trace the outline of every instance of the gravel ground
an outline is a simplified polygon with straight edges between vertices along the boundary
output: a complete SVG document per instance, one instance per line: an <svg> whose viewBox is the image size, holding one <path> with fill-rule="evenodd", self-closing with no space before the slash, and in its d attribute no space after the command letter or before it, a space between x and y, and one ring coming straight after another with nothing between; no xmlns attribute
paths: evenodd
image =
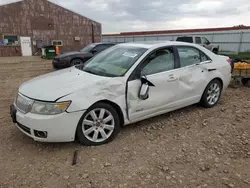
<svg viewBox="0 0 250 188"><path fill-rule="evenodd" d="M22 82L39 75L52 71L51 61L42 60L38 57L24 58L0 58L0 164L0 188L24 188L28 187L45 188L62 188L66 187L81 188L91 187L96 188L118 187L139 188L151 187L186 188L250 188L250 88L228 89L217 106L211 109L204 109L196 105L147 120L125 127L113 142L99 147L85 147L75 143L49 144L35 142L23 134L13 125L9 116L9 106L13 101L17 88ZM79 150L77 164L72 166L73 152Z"/></svg>

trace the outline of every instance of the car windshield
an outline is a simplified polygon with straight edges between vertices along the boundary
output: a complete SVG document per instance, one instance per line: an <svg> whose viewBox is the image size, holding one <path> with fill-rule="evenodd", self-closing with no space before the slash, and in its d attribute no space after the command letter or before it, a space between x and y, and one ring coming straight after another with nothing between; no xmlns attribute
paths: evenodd
<svg viewBox="0 0 250 188"><path fill-rule="evenodd" d="M102 76L111 77L116 77L123 76L134 64L147 50L146 48L142 48L129 46L115 46L102 52L88 61L85 65L79 65L75 67L86 72Z"/></svg>
<svg viewBox="0 0 250 188"><path fill-rule="evenodd" d="M96 46L93 44L91 44L89 45L79 51L83 52L89 52Z"/></svg>

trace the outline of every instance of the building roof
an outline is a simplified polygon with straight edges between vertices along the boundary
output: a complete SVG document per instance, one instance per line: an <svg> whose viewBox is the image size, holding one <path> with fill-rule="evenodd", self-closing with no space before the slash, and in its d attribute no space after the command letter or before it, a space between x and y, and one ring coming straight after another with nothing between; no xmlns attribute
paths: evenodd
<svg viewBox="0 0 250 188"><path fill-rule="evenodd" d="M44 0L47 1L50 3L63 8L64 9L65 9L73 13L85 18L94 22L98 24L102 24L101 23L94 20L78 13L71 10L55 3L50 0ZM21 3L25 1L23 0L17 0L14 2L4 4L0 4L0 8L2 6L4 6L12 4Z"/></svg>
<svg viewBox="0 0 250 188"><path fill-rule="evenodd" d="M238 27L230 27L212 28L208 28L192 29L174 30L167 30L151 31L147 31L129 32L122 32L118 34L103 34L103 36L126 36L143 35L148 35L165 34L170 34L183 33L187 33L204 32L215 32L222 31L239 30L245 30L250 29L250 26L243 26L245 27L240 26Z"/></svg>

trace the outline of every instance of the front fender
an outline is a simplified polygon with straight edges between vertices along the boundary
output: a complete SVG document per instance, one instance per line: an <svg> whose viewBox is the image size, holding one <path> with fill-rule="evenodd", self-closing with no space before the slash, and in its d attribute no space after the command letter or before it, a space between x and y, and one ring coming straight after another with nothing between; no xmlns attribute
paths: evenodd
<svg viewBox="0 0 250 188"><path fill-rule="evenodd" d="M58 102L67 101L73 101L67 110L67 112L71 113L72 112L82 111L86 110L94 104L100 101L107 100L112 102L118 105L122 111L124 117L126 117L126 109L125 88L126 84L122 79L116 78L117 79L114 78L102 85L101 84L101 83L86 89L78 91L68 95L61 98Z"/></svg>

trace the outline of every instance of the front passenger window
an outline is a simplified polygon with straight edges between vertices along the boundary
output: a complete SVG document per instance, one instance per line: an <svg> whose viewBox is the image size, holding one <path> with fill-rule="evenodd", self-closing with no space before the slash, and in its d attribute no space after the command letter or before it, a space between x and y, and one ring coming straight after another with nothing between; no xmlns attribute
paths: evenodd
<svg viewBox="0 0 250 188"><path fill-rule="evenodd" d="M142 71L142 74L145 75L149 75L158 73L163 72L174 69L174 57L173 50L170 48L166 49L162 49L157 51L152 54L146 59L145 64L146 64Z"/></svg>

